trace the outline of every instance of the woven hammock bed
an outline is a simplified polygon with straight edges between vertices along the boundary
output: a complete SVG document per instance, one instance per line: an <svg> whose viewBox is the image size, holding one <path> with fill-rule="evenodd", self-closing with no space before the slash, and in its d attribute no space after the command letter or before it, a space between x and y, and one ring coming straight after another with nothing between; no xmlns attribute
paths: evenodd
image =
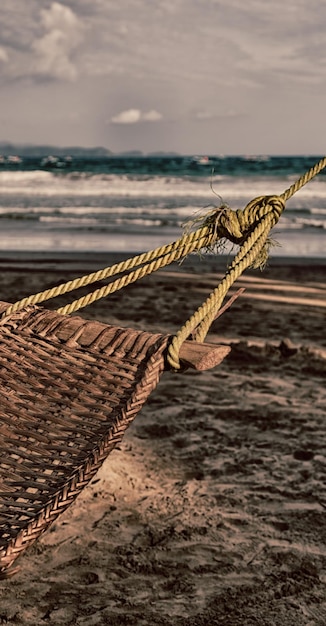
<svg viewBox="0 0 326 626"><path fill-rule="evenodd" d="M13 304L0 302L0 495L0 578L9 577L17 571L16 560L74 500L93 477L113 448L120 442L125 431L158 383L164 370L191 367L202 370L217 366L229 352L229 347L203 342L209 327L220 311L226 293L244 269L261 264L269 231L277 221L288 197L326 166L326 157L280 197L268 196L254 200L241 212L219 210L209 216L195 233L188 234L173 244L138 257L131 263L105 270L105 276L124 273L122 277L85 301L75 300L75 306L54 311L39 307L38 303L56 295L51 289ZM226 236L240 245L240 250L228 269L222 282L178 333L172 336L113 326L75 316L70 313L111 292L197 249L211 247L217 239ZM98 281L104 274L98 272L87 277L87 283ZM75 283L62 285L61 294L75 289ZM236 223L229 227L235 215Z"/></svg>
<svg viewBox="0 0 326 626"><path fill-rule="evenodd" d="M66 317L38 307L31 306L12 316L0 326L0 444L1 448L0 471L0 562L2 578L17 570L11 567L17 557L65 510L93 477L107 456L121 439L125 431L157 384L167 364L166 360L167 336L111 326L77 317ZM208 352L221 360L228 351L226 347L213 346ZM197 360L197 367L205 367L206 350ZM0 310L6 308L7 304L1 303Z"/></svg>

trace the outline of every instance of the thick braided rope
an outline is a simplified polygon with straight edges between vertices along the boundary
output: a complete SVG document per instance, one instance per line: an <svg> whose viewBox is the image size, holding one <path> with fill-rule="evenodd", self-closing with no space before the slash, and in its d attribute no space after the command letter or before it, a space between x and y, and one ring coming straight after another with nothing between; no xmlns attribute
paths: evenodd
<svg viewBox="0 0 326 626"><path fill-rule="evenodd" d="M75 279L43 291L24 298L9 306L3 314L2 318L24 308L29 305L37 304L75 290L88 285L131 270L136 267L147 264L149 271L154 271L175 260L177 260L195 250L211 245L214 235L211 228L204 224L203 227L182 237L178 240L169 244L130 258L126 260L95 272ZM119 280L115 281L115 291L121 288L127 284L124 276ZM71 303L69 313L71 313L83 307ZM97 299L105 296L99 295ZM153 269L153 261L155 261L154 265L155 269ZM142 267L140 271L145 271ZM109 291L112 293L113 289Z"/></svg>
<svg viewBox="0 0 326 626"><path fill-rule="evenodd" d="M213 246L217 239L225 237L234 242L238 243L243 240L243 231L254 226L254 212L259 219L266 211L261 203L259 211L250 202L244 210L234 211L230 209L214 210L204 222L201 228L185 235L176 241L100 270L26 297L9 306L2 315L3 318L32 304L37 304L99 281L128 271L131 273L121 277L113 282L82 297L65 306L58 309L58 313L67 315L75 312L141 278L189 254L194 251ZM137 267L136 271L129 271ZM260 200L264 200L263 196Z"/></svg>
<svg viewBox="0 0 326 626"><path fill-rule="evenodd" d="M178 240L177 244L170 252L158 258L154 256L154 260L106 285L57 310L59 314L67 315L87 306L100 299L107 296L112 293L119 290L129 284L136 281L145 276L156 271L165 266L186 256L195 250L198 250L211 244L212 236L207 226L191 234L196 236L188 236Z"/></svg>
<svg viewBox="0 0 326 626"><path fill-rule="evenodd" d="M171 367L176 370L180 369L179 356L180 347L187 338L192 334L194 340L200 342L204 341L208 331L222 304L227 293L232 285L242 274L248 268L254 266L257 259L261 254L266 244L270 230L274 226L277 221L276 215L270 214L263 218L263 219L251 234L238 253L227 271L225 276L219 285L210 295L207 299L187 321L173 338L168 350L168 360Z"/></svg>
<svg viewBox="0 0 326 626"><path fill-rule="evenodd" d="M293 184L289 188L283 192L280 196L285 202L291 197L300 189L317 175L321 170L325 168L326 164L326 157L323 157L309 170L304 174Z"/></svg>
<svg viewBox="0 0 326 626"><path fill-rule="evenodd" d="M58 309L58 313L67 315L87 306L98 300L159 269L186 256L193 251L210 246L219 238L227 236L229 240L238 241L239 237L243 240L243 235L239 229L238 223L241 219L240 226L243 230L253 228L256 219L260 219L267 214L266 203L264 197L257 199L255 207L250 203L244 211L235 212L230 210L226 211L214 211L214 219L206 220L201 228L189 234L185 235L171 246L171 251L169 246L164 247L164 256L158 257L159 251L153 251L149 256L154 259L141 267L94 291L65 306ZM279 203L277 197L271 196L280 213L283 209L283 203Z"/></svg>
<svg viewBox="0 0 326 626"><path fill-rule="evenodd" d="M67 315L75 312L139 279L187 255L196 250L212 246L218 238L226 237L234 242L238 242L243 236L242 231L254 224L253 210L251 203L246 207L247 211L217 210L203 223L202 227L190 233L186 234L178 240L166 245L89 274L26 297L9 306L2 316L3 318L29 305L37 304L94 283L131 270L135 267L139 268L127 275L123 276L110 284L94 291L68 305L57 309L59 313ZM259 218L263 213L265 208L261 207Z"/></svg>
<svg viewBox="0 0 326 626"><path fill-rule="evenodd" d="M204 341L210 327L223 303L224 298L232 285L239 276L249 267L256 268L264 265L266 261L267 249L266 245L269 233L273 225L267 216L255 230L242 247L233 261L220 285L212 292L207 301L210 302L209 310L196 329L194 336L195 340L200 342ZM222 286L225 281L225 287Z"/></svg>
<svg viewBox="0 0 326 626"><path fill-rule="evenodd" d="M234 211L232 217L233 221L238 219L238 226L232 228L233 234L237 231L238 237L228 237L233 241L241 245L239 252L228 269L226 275L220 284L210 295L207 299L184 325L174 337L169 347L168 360L171 366L176 370L180 368L179 353L182 343L192 334L194 340L203 342L213 321L222 305L226 293L238 277L249 267L257 267L265 265L268 254L267 246L269 233L271 229L277 222L285 206L286 201L320 172L326 165L326 157L324 157L279 196L263 196L252 200L243 211ZM256 221L253 232L247 229L249 221L253 227ZM247 237L243 234L247 230Z"/></svg>

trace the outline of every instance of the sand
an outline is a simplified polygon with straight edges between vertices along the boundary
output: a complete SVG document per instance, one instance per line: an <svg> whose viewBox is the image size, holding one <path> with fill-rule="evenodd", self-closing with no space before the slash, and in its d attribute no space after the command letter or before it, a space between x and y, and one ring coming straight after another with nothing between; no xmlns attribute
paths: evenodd
<svg viewBox="0 0 326 626"><path fill-rule="evenodd" d="M74 503L20 560L21 572L0 584L0 623L35 625L41 624L91 626L95 625L230 626L324 626L326 622L326 498L325 490L326 372L326 262L305 262L277 259L263 272L249 272L236 285L246 290L213 325L208 340L232 345L231 353L217 369L199 373L191 369L181 374L167 373L127 432L119 448L112 452L95 478ZM150 276L84 311L84 317L157 331L174 332L216 285L221 273L222 261L211 258L202 262L192 257L181 266ZM12 301L80 274L80 270L95 269L89 259L15 261L1 259L0 300Z"/></svg>

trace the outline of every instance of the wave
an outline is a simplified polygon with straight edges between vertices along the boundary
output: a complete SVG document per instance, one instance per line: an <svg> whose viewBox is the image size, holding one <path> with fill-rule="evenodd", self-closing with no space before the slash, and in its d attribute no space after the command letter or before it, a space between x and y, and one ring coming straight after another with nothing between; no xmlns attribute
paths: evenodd
<svg viewBox="0 0 326 626"><path fill-rule="evenodd" d="M326 208L311 208L307 209L310 214L314 215L318 214L322 215L326 215Z"/></svg>
<svg viewBox="0 0 326 626"><path fill-rule="evenodd" d="M159 216L163 219L170 218L181 218L187 220L188 218L196 217L200 214L205 215L207 210L198 211L198 207L191 205L181 206L173 208L153 205L145 208L125 206L106 207L72 206L67 206L58 208L44 206L23 208L25 207L0 207L0 218L13 219L22 219L26 218L37 219L41 216L48 216L64 218L64 216L75 216L77 219L87 217L101 219L110 219L116 216L142 216L148 219L154 219Z"/></svg>
<svg viewBox="0 0 326 626"><path fill-rule="evenodd" d="M192 220L204 219L207 211L191 205L181 207L167 208L152 206L146 208L118 206L112 207L101 207L91 208L87 206L67 206L55 209L50 207L36 207L29 209L18 207L10 209L0 208L0 219L3 229L5 223L20 223L21 225L31 223L41 223L48 227L73 228L71 227L94 229L103 228L108 230L117 227L125 227L126 231L137 226L143 229L169 227L182 231L186 224ZM285 231L312 229L326 230L326 221L321 214L318 220L318 213L311 214L307 211L296 210L282 215L275 228Z"/></svg>
<svg viewBox="0 0 326 626"><path fill-rule="evenodd" d="M172 241L182 236L184 224L192 219L203 218L208 211L224 202L234 209L242 208L254 197L267 194L278 194L290 185L285 176L234 176L215 174L198 177L186 176L98 173L72 172L62 175L56 172L34 170L30 171L0 171L0 218L2 235L0 249L33 249L33 245L40 249L117 250L136 251L149 249ZM316 256L326 256L325 236L326 226L326 177L313 181L301 190L287 203L286 208L271 236L282 243L281 255L290 249L292 254Z"/></svg>
<svg viewBox="0 0 326 626"><path fill-rule="evenodd" d="M91 198L108 197L115 198L124 197L144 199L161 197L162 198L179 199L183 197L194 198L214 204L219 204L221 200L231 205L244 205L254 197L267 194L281 194L288 185L288 181L283 177L270 178L262 176L234 177L214 174L205 177L179 176L115 174L95 174L79 172L62 175L47 171L35 170L33 171L0 171L0 185L1 193L5 196L17 195L21 197L38 197L43 196L62 197L87 197ZM299 191L296 197L296 203L301 205L308 204L315 200L314 205L326 201L326 181L317 179L310 182L309 186ZM287 205L293 203L292 198Z"/></svg>
<svg viewBox="0 0 326 626"><path fill-rule="evenodd" d="M26 171L22 170L16 171L9 171L0 171L0 185L3 186L7 185L10 187L14 187L21 184L26 182L35 184L39 183L44 184L54 179L53 173L40 170Z"/></svg>
<svg viewBox="0 0 326 626"><path fill-rule="evenodd" d="M293 221L285 221L280 220L274 229L286 231L295 231L295 230L299 231L305 229L317 230L326 231L326 222L317 220L315 221L304 220L300 221L301 220ZM326 250L326 243L325 248Z"/></svg>

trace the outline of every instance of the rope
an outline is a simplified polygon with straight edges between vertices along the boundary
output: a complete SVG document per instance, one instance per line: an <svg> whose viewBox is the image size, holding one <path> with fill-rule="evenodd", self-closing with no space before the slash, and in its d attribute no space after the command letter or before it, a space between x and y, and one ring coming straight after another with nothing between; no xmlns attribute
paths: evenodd
<svg viewBox="0 0 326 626"><path fill-rule="evenodd" d="M285 203L300 189L317 175L326 165L326 157L323 157L294 183L279 196L263 196L256 198L249 202L243 211L235 211L229 216L232 222L230 233L225 233L228 238L241 246L239 251L226 273L225 277L218 286L172 339L169 348L168 359L170 366L176 370L180 369L179 353L182 343L192 334L194 340L203 341L218 311L222 305L226 293L238 277L249 267L263 267L267 261L268 253L268 236L271 229L277 222L285 207Z"/></svg>
<svg viewBox="0 0 326 626"><path fill-rule="evenodd" d="M261 259L262 265L266 260L266 244L270 230L278 220L277 214L271 212L257 225L255 229L250 235L234 259L221 283L217 287L178 332L173 338L169 346L168 359L170 366L177 371L180 368L179 355L180 348L184 341L192 334L194 340L200 342L204 341L211 324L221 306L228 291L235 281L241 276L244 271L250 267L257 267L257 259Z"/></svg>
<svg viewBox="0 0 326 626"><path fill-rule="evenodd" d="M181 328L171 341L168 352L168 360L172 368L176 370L180 369L179 356L180 346L191 335L195 341L204 341L211 324L215 318L229 289L244 271L250 267L263 267L267 261L269 244L269 233L278 221L285 207L285 202L321 171L326 165L326 157L324 157L279 196L261 196L252 200L244 209L234 211L224 206L208 213L204 218L202 225L192 232L186 233L177 241L133 257L114 265L22 299L9 306L3 314L1 319L31 304L36 304L91 284L121 274L125 275L57 310L59 314L68 315L117 290L197 250L214 248L219 239L226 239L240 246L239 250L221 282L206 300Z"/></svg>
<svg viewBox="0 0 326 626"><path fill-rule="evenodd" d="M174 242L173 248L169 251L170 246L166 246L165 254L159 257L156 250L153 250L149 258L153 260L133 271L114 281L75 301L70 304L58 309L57 312L61 314L67 315L87 306L97 300L100 299L145 276L156 271L161 268L188 255L193 251L209 245L210 237L207 227L195 232L190 236L184 237Z"/></svg>
<svg viewBox="0 0 326 626"><path fill-rule="evenodd" d="M163 266L188 254L194 250L202 248L209 244L210 238L210 228L204 227L174 242L134 257L87 275L75 279L38 293L26 297L9 306L3 314L2 318L24 308L29 305L34 305L86 286L125 272L139 266L151 266L151 271L155 271ZM78 300L68 306L58 310L61 314L65 309L65 314L74 312L88 304L77 305ZM124 279L116 280L116 285L115 290L122 288L125 284ZM155 270L152 267L152 260L157 260Z"/></svg>
<svg viewBox="0 0 326 626"><path fill-rule="evenodd" d="M286 190L280 195L285 202L291 197L300 189L319 173L326 165L326 157L323 157L309 170L304 174L293 184Z"/></svg>

